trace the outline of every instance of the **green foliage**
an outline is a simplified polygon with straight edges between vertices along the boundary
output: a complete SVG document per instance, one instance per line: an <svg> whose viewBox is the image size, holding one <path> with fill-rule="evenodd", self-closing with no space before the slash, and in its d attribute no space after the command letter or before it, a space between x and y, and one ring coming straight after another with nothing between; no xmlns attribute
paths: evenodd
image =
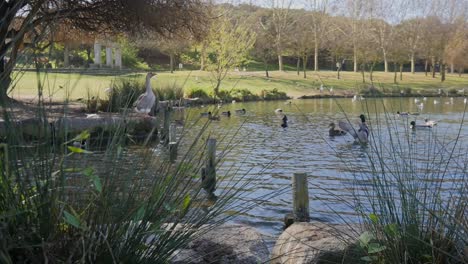
<svg viewBox="0 0 468 264"><path fill-rule="evenodd" d="M155 93L157 97L160 101L173 100L178 100L184 97L184 89L176 83L175 82L171 84L169 84L165 83L161 84L155 89Z"/></svg>
<svg viewBox="0 0 468 264"><path fill-rule="evenodd" d="M370 85L363 85L363 86L359 91L360 94L365 96L372 97L378 97L383 95L383 92L375 87L376 86Z"/></svg>
<svg viewBox="0 0 468 264"><path fill-rule="evenodd" d="M122 62L124 66L131 68L142 70L149 70L149 68L148 64L142 61L138 56L138 48L131 42L126 38L121 36L118 40L119 45L120 44L122 55Z"/></svg>
<svg viewBox="0 0 468 264"><path fill-rule="evenodd" d="M250 101L259 100L260 97L257 95L253 94L250 90L244 89L233 89L230 93L233 99L234 99L237 101Z"/></svg>
<svg viewBox="0 0 468 264"><path fill-rule="evenodd" d="M262 96L264 100L276 100L289 99L289 98L286 93L278 90L278 89L275 88L271 90L263 90L262 92Z"/></svg>
<svg viewBox="0 0 468 264"><path fill-rule="evenodd" d="M189 98L199 98L203 100L204 99L211 99L211 98L204 89L199 89L195 88L188 91L187 96Z"/></svg>

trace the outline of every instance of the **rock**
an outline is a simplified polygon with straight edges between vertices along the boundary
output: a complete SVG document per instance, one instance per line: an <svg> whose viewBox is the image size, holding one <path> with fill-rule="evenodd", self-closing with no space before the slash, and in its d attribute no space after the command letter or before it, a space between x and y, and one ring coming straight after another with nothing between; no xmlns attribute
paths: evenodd
<svg viewBox="0 0 468 264"><path fill-rule="evenodd" d="M196 239L189 244L189 248L178 250L171 259L171 263L178 264L187 263L194 264L217 263L228 263L252 264L268 262L269 253L266 245L260 233L251 227L240 225L222 225Z"/></svg>
<svg viewBox="0 0 468 264"><path fill-rule="evenodd" d="M343 225L329 225L317 222L310 223L302 222L291 224L280 236L273 249L271 256L271 263L294 264L306 263L310 264L317 263L342 263L343 255L349 256L347 249L350 244L354 241L351 228ZM355 263L347 259L344 263Z"/></svg>

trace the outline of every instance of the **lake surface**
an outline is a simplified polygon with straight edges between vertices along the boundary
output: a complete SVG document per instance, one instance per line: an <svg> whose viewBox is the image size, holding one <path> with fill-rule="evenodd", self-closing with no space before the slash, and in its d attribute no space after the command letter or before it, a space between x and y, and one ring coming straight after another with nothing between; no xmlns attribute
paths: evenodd
<svg viewBox="0 0 468 264"><path fill-rule="evenodd" d="M327 222L343 222L341 218L356 219L353 200L359 196L359 188L369 185L365 177L359 177L369 171L369 157L377 146L390 166L397 166L401 160L394 157L395 151L388 147L388 142L398 140L397 146L403 150L413 141L415 148L411 150L413 159L420 161L421 168L417 167L415 175L425 175L428 169L436 170L444 165L443 160L451 154L457 165L450 165L442 181L447 185L447 194L453 189L456 182L466 183L468 152L467 144L468 128L466 124L461 124L466 108L462 98L442 98L417 98L421 101L415 104L414 98L370 99L354 102L350 99L318 99L283 101L225 104L218 110L214 107L186 109L184 113L179 113L177 119L184 115L186 119L186 126L192 127L184 138L191 138L203 124L199 123L193 125L196 120L200 121L200 113L211 111L232 111L232 117L221 116L221 120L211 122L208 130L219 142L217 156L227 154L218 168L218 175L242 177L247 184L242 189L246 202L253 199L257 202L251 210L236 217L234 221L252 226L267 234L275 236L282 231L283 217L292 211L291 177L295 173L307 173L309 184L310 210L312 219ZM362 112L366 115L375 140L367 146L356 145L350 135L332 138L328 136L329 123L347 119L357 127L358 117ZM424 118L438 121L438 125L431 130L414 132L409 129L409 122L413 120L420 124L424 123ZM280 126L282 116L274 113L280 107L288 118L289 127L284 129ZM419 116L399 117L396 112L418 112L420 102L424 104ZM427 158L431 153L441 157L439 161L435 160L428 162ZM246 115L234 114L235 110L246 108ZM225 186L220 182L217 193L222 192ZM439 144L427 146L431 140L436 140ZM458 145L453 144L458 136ZM230 151L223 151L230 145Z"/></svg>

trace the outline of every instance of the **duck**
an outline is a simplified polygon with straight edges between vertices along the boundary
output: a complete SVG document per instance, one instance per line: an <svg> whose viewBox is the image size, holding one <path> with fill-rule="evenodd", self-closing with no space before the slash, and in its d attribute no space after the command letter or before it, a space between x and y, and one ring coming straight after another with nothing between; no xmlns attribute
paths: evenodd
<svg viewBox="0 0 468 264"><path fill-rule="evenodd" d="M231 112L229 110L221 113L221 114L225 116L230 117L231 116Z"/></svg>
<svg viewBox="0 0 468 264"><path fill-rule="evenodd" d="M330 126L329 132L329 136L341 136L346 134L347 133L343 130L339 129L335 129L335 123L331 122L333 123L330 123L329 128Z"/></svg>
<svg viewBox="0 0 468 264"><path fill-rule="evenodd" d="M247 111L243 108L241 109L239 109L235 110L236 114L245 114L246 112Z"/></svg>
<svg viewBox="0 0 468 264"><path fill-rule="evenodd" d="M156 74L151 72L148 72L146 78L146 89L145 93L141 94L135 102L134 105L134 110L139 113L148 114L149 114L155 103L156 99L156 97L151 87L151 78L155 76L156 76Z"/></svg>
<svg viewBox="0 0 468 264"><path fill-rule="evenodd" d="M211 114L208 118L210 119L208 120L216 121L220 121L220 117L218 116L211 116Z"/></svg>
<svg viewBox="0 0 468 264"><path fill-rule="evenodd" d="M464 98L464 102L463 100L464 104L467 104L467 98Z"/></svg>
<svg viewBox="0 0 468 264"><path fill-rule="evenodd" d="M280 108L276 109L275 108L275 113L281 113L284 111Z"/></svg>
<svg viewBox="0 0 468 264"><path fill-rule="evenodd" d="M370 134L369 129L366 123L365 117L362 113L359 117L361 119L361 123L359 124L359 128L360 129L356 130L348 122L340 121L339 122L339 127L343 130L347 132L351 135L352 135L354 139L360 143L364 144L368 143L368 139L369 135Z"/></svg>
<svg viewBox="0 0 468 264"><path fill-rule="evenodd" d="M437 122L432 120L430 120L426 118L424 121L425 121L425 125L433 127L433 126L437 125Z"/></svg>
<svg viewBox="0 0 468 264"><path fill-rule="evenodd" d="M282 122L281 127L285 128L288 127L288 122L287 124L288 120L288 119L286 115L284 115L282 119Z"/></svg>
<svg viewBox="0 0 468 264"><path fill-rule="evenodd" d="M410 114L407 112L401 112L397 111L397 114L401 116L407 116Z"/></svg>
<svg viewBox="0 0 468 264"><path fill-rule="evenodd" d="M199 116L204 117L210 117L212 113L210 112L203 112L199 114L201 115Z"/></svg>
<svg viewBox="0 0 468 264"><path fill-rule="evenodd" d="M412 130L421 129L426 129L431 128L434 126L426 125L416 125L416 122L415 121L411 121L410 123L410 127Z"/></svg>

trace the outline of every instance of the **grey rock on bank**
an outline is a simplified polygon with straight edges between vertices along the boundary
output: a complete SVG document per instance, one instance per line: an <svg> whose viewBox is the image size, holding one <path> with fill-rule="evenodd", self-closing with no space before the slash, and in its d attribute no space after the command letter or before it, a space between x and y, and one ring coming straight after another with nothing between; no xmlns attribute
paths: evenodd
<svg viewBox="0 0 468 264"><path fill-rule="evenodd" d="M302 222L291 224L280 236L272 251L270 263L274 264L278 263L285 264L298 264L305 263L309 264L320 263L340 263L346 253L348 245L355 241L352 237L350 228L343 226L333 226L317 222L310 223ZM352 263L350 262L342 262L345 263Z"/></svg>
<svg viewBox="0 0 468 264"><path fill-rule="evenodd" d="M255 264L268 262L269 254L268 249L260 233L251 227L239 225L223 225L201 236L190 243L187 249L178 250L173 256L171 263L176 264L182 264L226 263Z"/></svg>

